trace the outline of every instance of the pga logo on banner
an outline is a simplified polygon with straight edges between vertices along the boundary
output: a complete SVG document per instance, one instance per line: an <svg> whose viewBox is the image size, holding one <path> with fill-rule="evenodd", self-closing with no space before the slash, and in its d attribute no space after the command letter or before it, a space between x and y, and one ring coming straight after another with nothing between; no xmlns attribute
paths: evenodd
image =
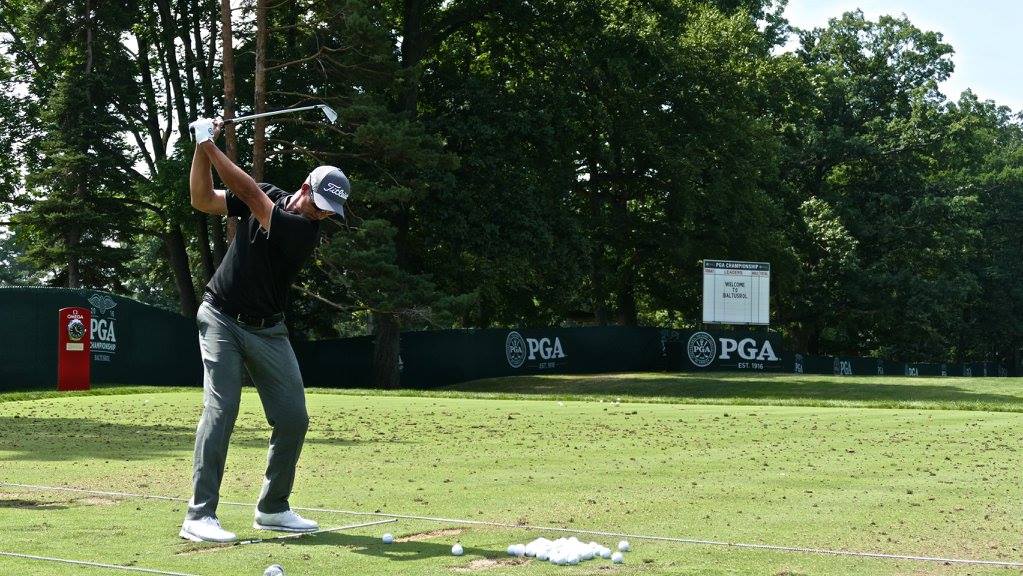
<svg viewBox="0 0 1023 576"><path fill-rule="evenodd" d="M92 308L92 316L90 328L91 340L91 346L94 361L110 362L117 349L116 324L116 313L115 308L117 304L110 296L100 293L96 293L87 299Z"/></svg>
<svg viewBox="0 0 1023 576"><path fill-rule="evenodd" d="M686 348L689 360L695 367L704 368L709 366L716 360L728 361L733 359L733 355L743 360L750 361L765 361L775 362L779 360L769 340L765 340L760 344L753 338L745 338L738 340L727 337L720 337L716 339L707 332L696 332L690 337Z"/></svg>
<svg viewBox="0 0 1023 576"><path fill-rule="evenodd" d="M509 332L506 338L506 359L512 368L520 368L528 361L543 360L535 367L542 368L552 368L556 366L554 360L565 358L566 356L559 338L524 338L517 331Z"/></svg>

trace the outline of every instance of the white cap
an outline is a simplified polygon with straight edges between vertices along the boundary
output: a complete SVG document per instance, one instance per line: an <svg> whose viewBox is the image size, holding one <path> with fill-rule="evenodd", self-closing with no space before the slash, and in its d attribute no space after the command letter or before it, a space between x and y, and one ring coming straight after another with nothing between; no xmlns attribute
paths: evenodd
<svg viewBox="0 0 1023 576"><path fill-rule="evenodd" d="M344 217L344 212L343 208L348 198L350 190L350 183L344 173L337 167L324 165L318 167L311 172L308 177L314 203L320 209L334 212Z"/></svg>

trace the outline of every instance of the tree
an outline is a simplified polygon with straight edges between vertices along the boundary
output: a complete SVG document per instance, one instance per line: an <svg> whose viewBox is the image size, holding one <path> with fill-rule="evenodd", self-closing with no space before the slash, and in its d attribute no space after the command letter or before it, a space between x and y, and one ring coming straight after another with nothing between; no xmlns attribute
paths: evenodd
<svg viewBox="0 0 1023 576"><path fill-rule="evenodd" d="M118 126L106 114L112 80L105 71L118 44L116 36L109 35L99 22L120 17L87 1L79 6L47 6L36 11L12 12L12 16L47 27L56 38L65 39L26 59L34 65L35 87L46 87L49 97L39 117L44 135L28 145L37 156L25 181L29 195L18 200L24 210L13 216L12 220L22 231L17 237L24 251L24 258L36 268L53 272L52 280L73 288L85 286L118 287L125 257L123 226L134 216L133 209L116 201L111 191L127 187L120 168L131 161L121 150Z"/></svg>
<svg viewBox="0 0 1023 576"><path fill-rule="evenodd" d="M866 19L861 12L851 12L830 21L828 28L800 32L801 47L796 53L809 75L801 106L796 109L803 121L793 124L789 136L800 152L788 155L784 173L795 202L812 201L833 211L823 218L846 230L856 245L858 271L839 302L832 302L852 321L830 326L830 336L823 333L821 320L805 322L803 339L812 350L871 352L887 357L938 358L948 353L950 335L958 332L959 312L977 294L977 285L967 266L975 239L967 223L975 219L976 200L934 178L935 168L948 161L941 147L946 132L937 85L952 71L951 47L943 43L940 34L921 31L904 18L881 17L876 23ZM813 234L801 234L804 241L796 245L803 266L805 291L819 288ZM807 318L815 312L809 308L796 317Z"/></svg>
<svg viewBox="0 0 1023 576"><path fill-rule="evenodd" d="M30 71L31 102L26 113L46 133L30 139L27 156L35 172L48 166L69 175L79 168L85 169L75 201L50 198L33 211L40 216L25 226L62 228L68 244L86 239L95 254L115 252L131 241L130 235L141 234L159 237L177 291L182 314L194 315L197 305L185 224L197 222L187 202L186 154L189 148L187 124L190 113L195 114L205 95L212 94L212 51L204 59L194 56L195 43L214 43L213 33L204 38L197 31L201 13L216 17L208 1L193 0L172 6L169 0L158 0L156 15L147 6L132 3L116 6L104 3L67 4L4 0L4 24L14 39L9 48ZM76 227L91 224L84 219L71 222L70 213L99 200L113 204L97 208L96 234L82 236ZM43 117L37 109L43 95L56 94L73 115ZM200 222L194 229L205 245L197 247L201 262L208 264L209 240L203 237L207 228ZM39 49L30 49L23 39L35 35L42 39ZM77 97L87 104L83 111L69 105ZM55 253L47 248L38 250L40 257L53 259ZM145 163L146 172L135 169L138 163ZM136 146L124 145L125 134ZM180 60L193 64L181 69ZM202 107L213 110L209 100ZM170 138L177 132L177 143Z"/></svg>
<svg viewBox="0 0 1023 576"><path fill-rule="evenodd" d="M960 361L972 358L999 360L1018 370L1020 348L1023 343L1023 292L1018 288L1023 272L1019 257L1019 248L1023 242L1019 225L1023 220L1023 127L1010 110L991 101L981 101L968 90L955 102L948 105L944 115L946 128L942 143L942 157L948 159L933 176L943 187L959 191L960 196L976 203L969 226L976 249L969 254L966 267L977 281L977 291L959 312L957 329L950 344L952 356Z"/></svg>

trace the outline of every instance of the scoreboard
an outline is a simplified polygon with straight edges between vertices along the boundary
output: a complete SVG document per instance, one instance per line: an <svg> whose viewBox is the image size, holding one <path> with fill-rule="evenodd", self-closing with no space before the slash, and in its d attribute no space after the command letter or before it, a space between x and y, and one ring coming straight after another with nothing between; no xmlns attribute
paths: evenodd
<svg viewBox="0 0 1023 576"><path fill-rule="evenodd" d="M703 323L710 323L752 325L769 325L770 263L719 260L704 260L703 305Z"/></svg>

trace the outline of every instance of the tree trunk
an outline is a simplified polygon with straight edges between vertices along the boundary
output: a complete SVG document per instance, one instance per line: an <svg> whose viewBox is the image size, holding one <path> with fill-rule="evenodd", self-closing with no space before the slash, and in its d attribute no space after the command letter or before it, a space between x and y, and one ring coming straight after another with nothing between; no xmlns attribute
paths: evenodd
<svg viewBox="0 0 1023 576"><path fill-rule="evenodd" d="M606 285L605 272L603 268L603 245L599 243L594 248L591 258L591 279L594 317L596 323L600 326L607 326L609 323L609 314L606 303Z"/></svg>
<svg viewBox="0 0 1023 576"><path fill-rule="evenodd" d="M400 318L395 314L383 314L373 313L375 332L373 370L373 386L377 388L397 388L400 381L399 361L400 343ZM423 58L423 32L421 28L425 4L417 0L406 0L404 8L403 31L401 50L401 66L409 74L404 95L400 103L402 110L411 118L417 117L418 99L418 83L412 79L412 69ZM405 245L402 239L407 238L408 219L406 206L400 206L397 214L390 219L397 232L395 243L396 257L399 267L407 262Z"/></svg>
<svg viewBox="0 0 1023 576"><path fill-rule="evenodd" d="M224 230L221 224L222 219L218 216L210 219L209 220L212 229L211 233L213 248L213 256L214 270L219 267L225 256L227 247L224 236ZM235 220L232 217L227 220Z"/></svg>
<svg viewBox="0 0 1023 576"><path fill-rule="evenodd" d="M215 116L212 73L218 37L216 25L217 16L214 10L195 10L192 27L202 86L204 113L207 117ZM213 271L219 266L226 252L226 248L221 217L208 218L209 232L212 244ZM202 24L202 15L205 11L208 15L209 21L209 48L208 53L203 45L200 28ZM209 2L210 7L215 6L215 2ZM228 14L230 26L230 11ZM233 125L230 126L233 135ZM228 73L225 68L224 75Z"/></svg>
<svg viewBox="0 0 1023 576"><path fill-rule="evenodd" d="M81 275L80 258L78 251L81 238L81 231L77 225L71 225L65 234L68 259L67 265L68 283L68 288L77 289L81 287ZM93 24L92 19L93 5L92 1L86 1L86 11L84 37L86 56L86 62L84 68L84 76L87 80L92 71L94 58L93 53ZM83 204L87 204L86 196L88 192L88 188L83 176L78 179L74 193ZM91 88L86 93L88 101L85 106L92 107Z"/></svg>
<svg viewBox="0 0 1023 576"><path fill-rule="evenodd" d="M224 86L224 100L223 119L235 118L235 74L233 56L233 47L232 16L230 0L221 0L222 71ZM225 124L224 132L226 155L233 162L237 163L238 158L237 147L237 137L234 123ZM233 217L227 217L225 231L226 241L222 247L219 263L226 251L226 246L232 242L237 231L238 219Z"/></svg>
<svg viewBox="0 0 1023 576"><path fill-rule="evenodd" d="M170 231L164 234L163 238L165 251L171 268L179 295L180 306L182 315L193 319L197 312L198 304L189 266L188 259L184 237L179 226L175 224L170 226Z"/></svg>
<svg viewBox="0 0 1023 576"><path fill-rule="evenodd" d="M71 289L77 289L81 287L81 278L78 251L80 236L76 229L73 227L65 233L65 240L67 247L67 253L68 257L67 266L67 287Z"/></svg>
<svg viewBox="0 0 1023 576"><path fill-rule="evenodd" d="M400 320L396 314L390 313L373 313L375 333L373 364L373 388L392 389L398 388L400 381L399 361L400 347Z"/></svg>
<svg viewBox="0 0 1023 576"><path fill-rule="evenodd" d="M202 41L201 28L201 16L204 11L202 4L193 11L190 21L200 85L200 91L202 95L203 109L205 117L211 117L215 116L213 93L210 76L212 67L207 59L206 49ZM210 50L215 52L217 32L216 27L210 27Z"/></svg>
<svg viewBox="0 0 1023 576"><path fill-rule="evenodd" d="M230 0L221 0L222 73L224 85L223 119L227 120L235 117L235 74L233 56L233 38ZM237 162L237 137L234 123L227 123L224 128L224 134L226 150L226 154L232 162Z"/></svg>
<svg viewBox="0 0 1023 576"><path fill-rule="evenodd" d="M201 212L196 212L195 216L196 232L196 242L198 246L205 281L209 281L215 271L213 256L210 248L209 227L208 219L206 214Z"/></svg>
<svg viewBox="0 0 1023 576"><path fill-rule="evenodd" d="M178 37L182 43L185 58L184 75L186 84L189 118L194 119L198 117L198 96L200 92L197 86L195 77L197 65L192 47L192 41L189 32L189 24L191 17L188 11L188 2L179 0L178 5L179 14L182 24L178 29Z"/></svg>
<svg viewBox="0 0 1023 576"><path fill-rule="evenodd" d="M591 284L593 308L595 321L599 326L607 326L609 322L609 316L607 305L606 271L604 267L604 249L603 235L597 229L591 237L595 240L591 256ZM598 191L594 188L590 192L589 206L591 226L597 226L601 221L601 202ZM597 166L594 162L590 160L590 166Z"/></svg>
<svg viewBox="0 0 1023 576"><path fill-rule="evenodd" d="M618 305L619 323L626 326L638 326L638 314L635 293L635 274L631 263L627 263L628 268L623 272L622 285L618 294Z"/></svg>
<svg viewBox="0 0 1023 576"><path fill-rule="evenodd" d="M267 14L267 0L256 0L256 48L254 86L254 112L258 114L266 111L266 46L268 37ZM257 118L254 122L252 177L258 182L262 182L264 178L264 169L266 149L265 131L266 123L265 118Z"/></svg>
<svg viewBox="0 0 1023 576"><path fill-rule="evenodd" d="M174 93L173 99L178 121L178 130L181 138L189 138L188 120L185 95L182 87L181 74L176 52L175 31L177 27L177 23L172 14L168 0L157 0L157 4L163 31L163 46L168 64L171 83Z"/></svg>
<svg viewBox="0 0 1023 576"><path fill-rule="evenodd" d="M636 300L635 250L631 242L632 232L630 221L631 217L625 195L620 191L612 196L611 206L614 220L613 226L617 231L616 237L621 240L616 248L621 255L619 261L619 276L617 280L618 319L620 324L628 326L636 326L638 322L638 316Z"/></svg>

